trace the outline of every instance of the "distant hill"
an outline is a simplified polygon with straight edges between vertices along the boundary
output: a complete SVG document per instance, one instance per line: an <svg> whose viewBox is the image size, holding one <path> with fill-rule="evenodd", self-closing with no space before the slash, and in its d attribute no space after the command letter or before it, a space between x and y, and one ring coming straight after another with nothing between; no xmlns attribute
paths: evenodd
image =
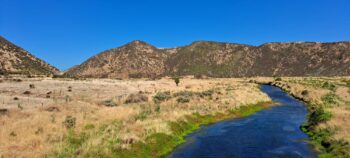
<svg viewBox="0 0 350 158"><path fill-rule="evenodd" d="M68 70L65 75L77 77L112 78L127 78L154 77L168 75L205 75L215 77L238 77L261 76L337 76L350 75L350 42L338 42L328 43L306 42L274 43L269 43L258 46L254 46L239 44L202 41L195 42L190 45L176 48L160 49L141 41L134 41L121 47L108 50L101 53L91 58L82 64Z"/></svg>
<svg viewBox="0 0 350 158"><path fill-rule="evenodd" d="M32 55L30 53L23 49L13 44L4 38L0 36L0 74L23 74L30 75L28 74L35 75L44 75L55 74L60 73L58 69L39 59Z"/></svg>

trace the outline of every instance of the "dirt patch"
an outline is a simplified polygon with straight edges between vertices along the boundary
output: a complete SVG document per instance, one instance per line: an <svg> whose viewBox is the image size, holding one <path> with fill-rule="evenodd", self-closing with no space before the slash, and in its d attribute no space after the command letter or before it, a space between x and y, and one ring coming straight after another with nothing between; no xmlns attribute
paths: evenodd
<svg viewBox="0 0 350 158"><path fill-rule="evenodd" d="M344 101L350 102L350 89L347 87L339 87L338 89L337 87L336 94L337 96Z"/></svg>

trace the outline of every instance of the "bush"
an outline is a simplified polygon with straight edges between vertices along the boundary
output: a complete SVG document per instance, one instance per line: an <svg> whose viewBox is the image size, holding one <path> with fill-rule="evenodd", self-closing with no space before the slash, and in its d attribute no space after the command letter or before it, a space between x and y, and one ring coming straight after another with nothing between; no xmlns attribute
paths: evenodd
<svg viewBox="0 0 350 158"><path fill-rule="evenodd" d="M311 127L313 127L319 124L320 123L326 122L330 120L332 116L332 113L325 111L323 107L318 107L314 106L310 111L310 113L308 117L308 125L306 126Z"/></svg>
<svg viewBox="0 0 350 158"><path fill-rule="evenodd" d="M31 93L30 91L26 91L24 92L23 93L23 94L28 95L32 94Z"/></svg>
<svg viewBox="0 0 350 158"><path fill-rule="evenodd" d="M325 82L322 84L322 88L329 89L329 90L334 91L336 87L334 84L328 82Z"/></svg>
<svg viewBox="0 0 350 158"><path fill-rule="evenodd" d="M63 121L63 125L68 129L74 128L76 124L76 118L71 116L66 116L65 120Z"/></svg>
<svg viewBox="0 0 350 158"><path fill-rule="evenodd" d="M95 127L96 126L92 124L88 124L84 126L84 129L87 130L94 129Z"/></svg>
<svg viewBox="0 0 350 158"><path fill-rule="evenodd" d="M195 93L191 91L182 91L174 93L173 97L174 96L175 97L192 97Z"/></svg>
<svg viewBox="0 0 350 158"><path fill-rule="evenodd" d="M304 90L300 93L304 96L305 96L309 94L308 90Z"/></svg>
<svg viewBox="0 0 350 158"><path fill-rule="evenodd" d="M350 87L350 80L344 80L346 79L342 80L342 82L344 82L347 87Z"/></svg>
<svg viewBox="0 0 350 158"><path fill-rule="evenodd" d="M149 111L144 111L140 112L138 115L136 115L134 119L136 120L140 120L141 121L145 120L148 116L149 115L151 114L151 111L147 110Z"/></svg>
<svg viewBox="0 0 350 158"><path fill-rule="evenodd" d="M180 82L180 78L178 77L173 77L173 79L176 84L177 87Z"/></svg>
<svg viewBox="0 0 350 158"><path fill-rule="evenodd" d="M105 100L107 101L103 101L102 104L103 105L109 107L116 107L117 106L117 102L116 104L113 100Z"/></svg>
<svg viewBox="0 0 350 158"><path fill-rule="evenodd" d="M328 94L322 97L321 99L325 105L333 105L337 104L336 99L335 100L336 95L331 93L329 94Z"/></svg>
<svg viewBox="0 0 350 158"><path fill-rule="evenodd" d="M190 99L186 97L179 97L178 99L177 97L177 102L180 103L186 103L190 102Z"/></svg>
<svg viewBox="0 0 350 158"><path fill-rule="evenodd" d="M36 88L35 87L35 85L33 84L29 84L29 88L32 89Z"/></svg>
<svg viewBox="0 0 350 158"><path fill-rule="evenodd" d="M144 102L148 101L148 96L144 95L145 94L141 94L137 93L139 94L130 94L127 98L125 102L126 104L133 103L137 103Z"/></svg>
<svg viewBox="0 0 350 158"><path fill-rule="evenodd" d="M72 92L72 87L70 85L68 88L68 92Z"/></svg>
<svg viewBox="0 0 350 158"><path fill-rule="evenodd" d="M208 90L201 92L197 94L198 96L203 98L204 97L210 97L214 94L214 90L210 89L211 90Z"/></svg>
<svg viewBox="0 0 350 158"><path fill-rule="evenodd" d="M171 99L171 95L170 91L167 91L163 92L159 92L154 96L153 97L153 101L156 103L158 103Z"/></svg>
<svg viewBox="0 0 350 158"><path fill-rule="evenodd" d="M277 77L276 76L275 81L282 81L282 78L281 77Z"/></svg>

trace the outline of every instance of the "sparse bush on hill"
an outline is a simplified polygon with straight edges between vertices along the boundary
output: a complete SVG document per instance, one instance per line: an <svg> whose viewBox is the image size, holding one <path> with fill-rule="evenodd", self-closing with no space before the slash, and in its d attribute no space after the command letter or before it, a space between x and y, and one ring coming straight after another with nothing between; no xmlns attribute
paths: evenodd
<svg viewBox="0 0 350 158"><path fill-rule="evenodd" d="M164 92L159 92L153 97L153 101L156 103L158 103L171 99L171 95L170 91L166 91Z"/></svg>
<svg viewBox="0 0 350 158"><path fill-rule="evenodd" d="M103 101L102 104L103 105L109 107L116 107L117 106L117 102L116 104L113 100L105 100L107 101Z"/></svg>
<svg viewBox="0 0 350 158"><path fill-rule="evenodd" d="M177 102L180 103L186 103L190 102L190 99L188 97L184 97L182 96L178 98L177 97Z"/></svg>
<svg viewBox="0 0 350 158"><path fill-rule="evenodd" d="M330 93L326 95L321 98L321 99L326 106L332 106L337 104L336 97L336 95L332 93Z"/></svg>
<svg viewBox="0 0 350 158"><path fill-rule="evenodd" d="M328 89L332 91L334 91L336 87L335 85L326 81L326 83L325 81L322 85L322 88Z"/></svg>
<svg viewBox="0 0 350 158"><path fill-rule="evenodd" d="M182 91L174 93L174 95L172 96L177 97L191 97L195 95L195 93L191 91Z"/></svg>
<svg viewBox="0 0 350 158"><path fill-rule="evenodd" d="M126 98L125 102L126 104L133 103L147 102L148 100L148 96L143 94L137 93L139 94L131 94Z"/></svg>
<svg viewBox="0 0 350 158"><path fill-rule="evenodd" d="M210 97L214 94L214 90L210 89L211 90L202 91L204 92L197 93L198 96L202 98L205 97Z"/></svg>

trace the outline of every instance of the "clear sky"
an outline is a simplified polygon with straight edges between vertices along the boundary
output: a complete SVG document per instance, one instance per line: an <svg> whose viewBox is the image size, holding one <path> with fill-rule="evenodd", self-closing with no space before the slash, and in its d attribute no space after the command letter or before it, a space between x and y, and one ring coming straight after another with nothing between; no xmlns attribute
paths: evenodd
<svg viewBox="0 0 350 158"><path fill-rule="evenodd" d="M316 41L325 42L350 40L350 0L171 0L58 0L0 0L0 35L27 50L36 56L63 70L80 63L92 56L104 50L117 47L134 40L142 40L158 47L172 47L186 45L197 40L206 40L239 43L258 45L268 42L307 41Z"/></svg>

